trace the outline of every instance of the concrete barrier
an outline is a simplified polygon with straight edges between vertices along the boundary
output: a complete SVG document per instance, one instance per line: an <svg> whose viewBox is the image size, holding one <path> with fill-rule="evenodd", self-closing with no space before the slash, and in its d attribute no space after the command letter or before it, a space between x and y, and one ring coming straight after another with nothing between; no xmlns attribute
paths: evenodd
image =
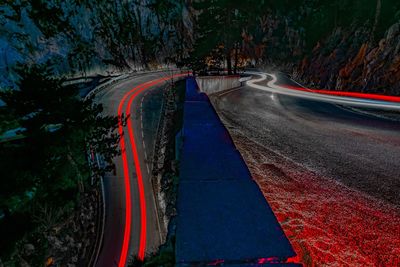
<svg viewBox="0 0 400 267"><path fill-rule="evenodd" d="M235 75L233 76L202 76L196 77L196 81L201 92L203 92L207 94L210 94L241 86L240 77L239 75Z"/></svg>
<svg viewBox="0 0 400 267"><path fill-rule="evenodd" d="M296 255L290 243L255 181L253 179L241 155L235 146L227 130L220 120L212 106L207 95L198 91L196 81L190 77L186 81L186 90L183 121L183 145L181 153L177 202L176 251L176 266L205 266L209 265L240 266L270 266L294 266L299 267L301 264L289 264L289 259L293 260Z"/></svg>

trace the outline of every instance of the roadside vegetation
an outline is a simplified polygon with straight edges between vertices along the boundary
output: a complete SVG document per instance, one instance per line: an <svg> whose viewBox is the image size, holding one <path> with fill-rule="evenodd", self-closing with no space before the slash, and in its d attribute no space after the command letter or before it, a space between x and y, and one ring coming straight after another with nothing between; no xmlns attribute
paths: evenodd
<svg viewBox="0 0 400 267"><path fill-rule="evenodd" d="M67 251L68 246L59 238L58 233L64 231L73 231L73 229L64 229L72 224L79 224L85 221L89 222L91 218L79 218L82 208L90 209L90 204L82 207L82 199L91 198L91 192L98 184L98 177L111 168L111 160L117 153L117 135L113 132L117 125L117 118L101 116L102 107L91 100L78 98L78 92L72 88L65 89L62 85L63 79L56 76L47 65L36 65L30 66L20 65L16 71L20 77L17 90L9 89L0 92L0 98L6 105L7 115L3 116L2 125L18 125L24 138L0 143L0 236L0 257L7 266L19 265L25 262L35 266L51 265L54 260L52 253L63 245ZM91 153L101 153L105 163L103 167L91 163ZM69 243L84 243L84 240L74 240L73 233L69 233ZM79 250L74 256L79 257ZM89 229L89 224L83 226ZM85 232L79 233L84 237Z"/></svg>

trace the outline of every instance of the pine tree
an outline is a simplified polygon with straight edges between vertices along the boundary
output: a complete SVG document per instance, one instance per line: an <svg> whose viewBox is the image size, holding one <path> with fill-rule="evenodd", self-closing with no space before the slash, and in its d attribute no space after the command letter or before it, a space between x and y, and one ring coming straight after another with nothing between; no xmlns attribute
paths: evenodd
<svg viewBox="0 0 400 267"><path fill-rule="evenodd" d="M22 128L23 138L17 141L0 143L0 209L7 215L0 223L4 226L14 222L16 217L23 216L30 229L22 229L20 234L11 232L5 236L0 244L0 251L8 251L2 246L9 246L16 243L12 240L35 228L35 224L32 220L32 207L46 205L51 208L60 209L67 207L74 207L79 197L91 183L91 176L98 177L111 169L112 158L118 153L117 146L118 137L114 131L117 126L117 118L101 116L102 109L101 105L95 104L92 99L83 100L77 96L77 90L62 87L63 79L54 76L52 69L45 65L35 65L31 66L21 65L16 69L20 77L18 84L18 90L8 90L0 92L0 99L6 103L6 107ZM107 165L90 169L88 158L89 149L94 150L102 155Z"/></svg>

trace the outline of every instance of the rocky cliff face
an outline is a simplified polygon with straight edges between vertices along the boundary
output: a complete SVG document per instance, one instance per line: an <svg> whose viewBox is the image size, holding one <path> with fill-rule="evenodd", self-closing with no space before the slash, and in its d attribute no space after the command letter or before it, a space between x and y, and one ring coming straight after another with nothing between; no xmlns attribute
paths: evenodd
<svg viewBox="0 0 400 267"><path fill-rule="evenodd" d="M314 48L311 55L306 57L298 64L294 66L291 70L295 78L312 87L335 90L355 91L359 91L371 93L382 93L392 95L400 95L400 23L394 23L387 31L383 38L373 45L368 39L369 34L367 28L360 28L353 31L347 31L340 29L336 29L325 42L318 42Z"/></svg>
<svg viewBox="0 0 400 267"><path fill-rule="evenodd" d="M20 1L7 1L0 5L0 87L12 87L16 78L13 68L17 62L27 64L48 63L54 65L56 73L72 76L82 76L99 73L106 74L110 72L131 69L141 69L153 64L162 64L168 56L172 59L177 56L178 46L182 49L185 44L181 40L186 39L191 29L191 23L186 0L147 0L133 1L117 0L113 1L101 0L82 0L60 1L56 0L40 1L22 0Z"/></svg>
<svg viewBox="0 0 400 267"><path fill-rule="evenodd" d="M378 0L370 1L356 0L326 1L309 0L293 2L275 1L270 1L260 8L259 22L256 30L246 32L243 42L246 56L252 58L262 66L268 67L273 70L279 69L290 74L305 85L314 88L400 95L400 2L392 0ZM257 53L261 47L262 53Z"/></svg>

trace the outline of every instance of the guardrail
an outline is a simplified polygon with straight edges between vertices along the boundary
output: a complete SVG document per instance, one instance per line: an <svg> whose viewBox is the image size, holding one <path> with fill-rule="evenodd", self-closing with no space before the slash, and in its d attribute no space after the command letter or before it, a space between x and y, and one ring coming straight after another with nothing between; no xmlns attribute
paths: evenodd
<svg viewBox="0 0 400 267"><path fill-rule="evenodd" d="M125 74L123 74L111 79L111 80L104 83L96 87L88 93L85 97L85 99L90 97L98 93L104 89L121 81L137 76L144 74L152 73L156 73L169 71L173 71L176 69L159 69L161 70L145 71L133 72Z"/></svg>

